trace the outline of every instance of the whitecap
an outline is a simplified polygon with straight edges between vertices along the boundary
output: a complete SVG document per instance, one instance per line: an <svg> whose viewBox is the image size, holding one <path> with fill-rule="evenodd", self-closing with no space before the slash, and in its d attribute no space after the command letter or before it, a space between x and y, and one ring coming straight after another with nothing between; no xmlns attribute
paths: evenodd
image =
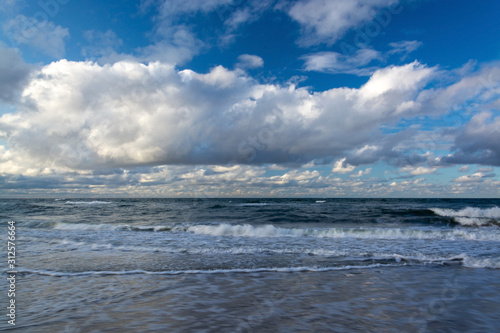
<svg viewBox="0 0 500 333"><path fill-rule="evenodd" d="M500 269L500 257L488 258L487 258L466 257L464 260L464 265L465 267L474 268L483 268L496 269Z"/></svg>
<svg viewBox="0 0 500 333"><path fill-rule="evenodd" d="M103 201L95 200L93 201L66 201L65 204L78 205L100 205L108 204L112 203L108 201Z"/></svg>
<svg viewBox="0 0 500 333"><path fill-rule="evenodd" d="M259 238L270 237L306 237L329 238L346 238L369 239L416 239L469 240L500 241L500 231L496 228L489 230L472 230L464 228L446 228L441 229L431 228L366 228L362 227L354 228L286 228L276 227L272 225L263 225L255 226L247 224L240 224L234 225L226 223L222 223L217 225L199 225L187 227L187 231L193 233L214 236L253 237Z"/></svg>
<svg viewBox="0 0 500 333"><path fill-rule="evenodd" d="M500 219L500 207L496 207L489 208L467 207L463 209L459 210L448 209L438 208L429 209L439 216L448 217L452 217L455 222L467 226L482 226L486 225L497 224Z"/></svg>

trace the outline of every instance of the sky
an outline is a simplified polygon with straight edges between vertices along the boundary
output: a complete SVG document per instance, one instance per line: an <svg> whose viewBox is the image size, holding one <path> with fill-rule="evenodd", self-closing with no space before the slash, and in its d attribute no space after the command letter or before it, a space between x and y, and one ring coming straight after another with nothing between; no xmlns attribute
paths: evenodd
<svg viewBox="0 0 500 333"><path fill-rule="evenodd" d="M94 0L0 0L0 197L418 197L500 197L500 7L498 0L134 0L118 1Z"/></svg>

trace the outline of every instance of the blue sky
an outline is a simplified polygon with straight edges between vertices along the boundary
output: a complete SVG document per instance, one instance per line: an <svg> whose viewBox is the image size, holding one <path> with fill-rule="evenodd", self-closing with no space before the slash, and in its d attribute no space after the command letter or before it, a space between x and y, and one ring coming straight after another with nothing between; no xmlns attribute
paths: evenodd
<svg viewBox="0 0 500 333"><path fill-rule="evenodd" d="M0 197L25 196L232 197L499 197L500 135L500 5L499 1L431 0L203 0L81 1L63 0L0 0Z"/></svg>

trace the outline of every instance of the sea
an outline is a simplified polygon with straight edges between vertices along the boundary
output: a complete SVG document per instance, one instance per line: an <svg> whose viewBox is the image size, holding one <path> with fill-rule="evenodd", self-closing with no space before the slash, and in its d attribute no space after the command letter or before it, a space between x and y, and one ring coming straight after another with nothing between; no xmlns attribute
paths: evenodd
<svg viewBox="0 0 500 333"><path fill-rule="evenodd" d="M0 331L85 333L93 332L500 332L500 199L223 199L66 199L4 199L0 201L0 237L4 256L0 289ZM9 317L11 300L15 301L15 322ZM8 252L15 252L14 266L8 267ZM16 249L8 250L9 231Z"/></svg>

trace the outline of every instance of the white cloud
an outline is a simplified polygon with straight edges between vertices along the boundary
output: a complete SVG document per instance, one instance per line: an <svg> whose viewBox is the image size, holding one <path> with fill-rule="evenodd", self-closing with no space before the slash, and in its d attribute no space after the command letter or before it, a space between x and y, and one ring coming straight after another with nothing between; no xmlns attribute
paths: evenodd
<svg viewBox="0 0 500 333"><path fill-rule="evenodd" d="M437 168L428 168L420 166L416 167L412 166L406 166L401 169L402 172L408 172L412 175L421 175L432 174L436 172Z"/></svg>
<svg viewBox="0 0 500 333"><path fill-rule="evenodd" d="M190 22L197 14L206 14L215 11L224 6L232 5L233 0L168 0L152 1L146 0L141 2L141 8L145 11L152 7L158 13L154 17L154 29L150 36L152 40L152 44L138 49L139 59L144 62L159 61L181 65L192 59L203 48L208 46L206 42L201 40L197 34L193 32L193 26Z"/></svg>
<svg viewBox="0 0 500 333"><path fill-rule="evenodd" d="M314 94L291 86L259 84L241 70L232 71L219 66L204 74L188 70L177 71L174 66L157 62L146 65L133 61L123 61L110 65L100 65L90 62L71 62L62 60L48 65L35 73L23 92L24 104L20 104L17 112L5 114L0 119L0 133L10 144L0 158L0 173L20 173L24 170L52 168L87 170L144 165L185 164L222 164L234 161L241 163L293 163L304 164L317 158L335 159L345 155L346 151L369 145L381 124L397 120L406 113L396 113L398 105L417 96L420 88L432 75L433 70L415 63L399 67L394 66L376 72L361 89L338 88ZM14 161L9 158L12 154L18 158ZM351 166L341 165L346 170Z"/></svg>
<svg viewBox="0 0 500 333"><path fill-rule="evenodd" d="M461 176L455 179L454 182L481 182L483 181L485 177L492 176L481 172L478 172L471 175L467 175Z"/></svg>
<svg viewBox="0 0 500 333"><path fill-rule="evenodd" d="M500 101L500 62L493 62L484 65L476 71L473 70L471 64L467 63L464 67L458 71L458 79L454 77L449 73L440 72L442 76L450 80L457 81L444 87L427 91L418 102L425 108L431 110L436 113L444 113L454 109L459 110L465 110L468 103L474 102L479 109L485 111L489 111L494 105ZM459 114L456 120L459 125L463 125L466 121L465 117Z"/></svg>
<svg viewBox="0 0 500 333"><path fill-rule="evenodd" d="M309 46L322 43L333 44L343 36L348 30L359 26L374 19L380 9L396 4L400 1L396 0L353 0L349 1L339 0L304 0L294 3L288 10L288 15L302 26L303 31L303 35L299 42L302 46Z"/></svg>
<svg viewBox="0 0 500 333"><path fill-rule="evenodd" d="M0 0L0 13L2 13L7 17L12 17L18 13L20 8L21 7L25 6L25 0Z"/></svg>
<svg viewBox="0 0 500 333"><path fill-rule="evenodd" d="M247 1L236 1L230 6L226 6L216 11L220 19L224 21L224 23L228 30L226 33L230 33L236 30L243 25L253 22L259 19L263 12L271 7L276 0L251 0Z"/></svg>
<svg viewBox="0 0 500 333"><path fill-rule="evenodd" d="M39 21L35 18L27 17L23 15L17 15L16 17L4 23L3 28L5 33L13 43L28 45L45 53L55 58L61 58L65 53L65 39L69 37L69 30L60 26L48 21Z"/></svg>
<svg viewBox="0 0 500 333"><path fill-rule="evenodd" d="M339 73L343 73L370 76L376 68L366 68L373 60L383 60L382 55L377 51L370 49L359 49L352 55L345 55L335 52L321 52L307 55L301 58L305 61L305 70L310 71L314 71L330 73L334 74Z"/></svg>
<svg viewBox="0 0 500 333"><path fill-rule="evenodd" d="M346 159L345 157L336 162L331 172L334 173L342 173L340 174L348 173L352 172L356 167L352 165L345 163Z"/></svg>
<svg viewBox="0 0 500 333"><path fill-rule="evenodd" d="M365 100L371 100L385 94L398 92L406 92L411 93L416 91L424 85L429 80L435 69L420 65L418 62L414 62L403 66L392 66L376 71L370 79L360 90L361 94ZM410 99L399 104L402 105L411 101L414 99Z"/></svg>
<svg viewBox="0 0 500 333"><path fill-rule="evenodd" d="M243 54L238 57L239 63L235 66L242 68L257 68L262 67L264 66L264 62L262 58L255 55Z"/></svg>
<svg viewBox="0 0 500 333"><path fill-rule="evenodd" d="M395 42L389 43L389 45L392 49L388 52L389 55L394 54L400 54L401 56L401 60L404 61L410 53L412 53L423 45L423 43L415 40L411 41L405 41Z"/></svg>
<svg viewBox="0 0 500 333"><path fill-rule="evenodd" d="M467 172L469 171L469 167L466 165L463 166L458 169L459 172Z"/></svg>
<svg viewBox="0 0 500 333"><path fill-rule="evenodd" d="M171 25L168 23L162 23L156 28L155 35L155 42L152 44L138 49L138 59L144 62L152 62L159 61L179 65L185 63L193 58L205 44L199 39L195 35L186 25Z"/></svg>
<svg viewBox="0 0 500 333"><path fill-rule="evenodd" d="M315 170L311 171L309 170L301 171L297 170L293 170L280 176L275 176L269 177L268 181L272 183L281 185L288 184L295 182L297 182L300 184L309 183L313 179L319 178L320 176L319 172Z"/></svg>
<svg viewBox="0 0 500 333"><path fill-rule="evenodd" d="M368 168L364 170L359 170L358 173L350 175L352 177L358 178L363 176L366 175L370 174L372 170L372 168Z"/></svg>
<svg viewBox="0 0 500 333"><path fill-rule="evenodd" d="M161 0L159 6L156 2L148 1L143 1L143 8L149 5L153 4L158 6L159 14L162 19L172 19L176 17L188 14L193 14L199 12L210 12L221 6L228 5L232 4L233 0Z"/></svg>
<svg viewBox="0 0 500 333"><path fill-rule="evenodd" d="M122 44L122 40L118 37L114 31L108 30L104 32L93 30L88 30L83 33L83 36L86 40L90 44L82 47L82 53L86 58L95 57L103 57L106 59L108 59L114 55L118 50Z"/></svg>

